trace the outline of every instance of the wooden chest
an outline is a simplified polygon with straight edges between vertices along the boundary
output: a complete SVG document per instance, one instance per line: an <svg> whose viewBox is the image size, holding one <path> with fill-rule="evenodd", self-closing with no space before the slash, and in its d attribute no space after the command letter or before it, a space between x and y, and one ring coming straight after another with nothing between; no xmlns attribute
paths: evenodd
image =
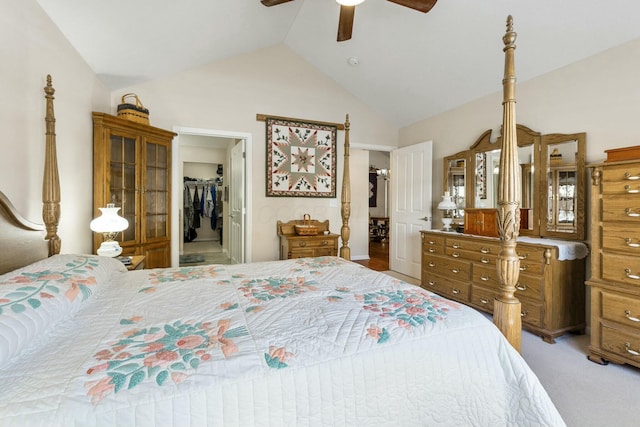
<svg viewBox="0 0 640 427"><path fill-rule="evenodd" d="M591 276L587 283L591 290L591 336L589 360L605 365L609 361L629 364L640 368L640 160L592 164L591 231L592 250L591 265Z"/></svg>

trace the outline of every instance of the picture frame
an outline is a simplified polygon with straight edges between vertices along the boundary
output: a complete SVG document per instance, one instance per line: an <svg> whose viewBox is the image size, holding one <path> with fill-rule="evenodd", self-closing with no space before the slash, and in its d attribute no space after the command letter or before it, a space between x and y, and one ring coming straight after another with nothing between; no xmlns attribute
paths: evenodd
<svg viewBox="0 0 640 427"><path fill-rule="evenodd" d="M266 197L309 197L336 198L336 149L337 127L331 124L314 122L308 122L289 119L267 117L266 121L266 143L267 157L266 166Z"/></svg>

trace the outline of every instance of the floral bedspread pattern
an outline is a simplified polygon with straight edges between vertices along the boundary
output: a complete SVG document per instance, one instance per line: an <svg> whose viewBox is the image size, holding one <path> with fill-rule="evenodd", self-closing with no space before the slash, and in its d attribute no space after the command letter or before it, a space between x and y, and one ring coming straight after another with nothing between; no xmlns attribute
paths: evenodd
<svg viewBox="0 0 640 427"><path fill-rule="evenodd" d="M104 400L138 389L173 387L184 382L198 383L198 372L208 376L221 372L242 376L255 372L301 367L350 354L368 351L404 339L415 339L437 328L444 328L450 311L458 309L460 305L389 276L374 274L360 266L335 257L296 259L281 263L257 263L249 270L244 266L203 266L151 270L139 285L107 339L94 353L86 365L84 385L87 397L95 406ZM160 313L152 307L163 307Z"/></svg>

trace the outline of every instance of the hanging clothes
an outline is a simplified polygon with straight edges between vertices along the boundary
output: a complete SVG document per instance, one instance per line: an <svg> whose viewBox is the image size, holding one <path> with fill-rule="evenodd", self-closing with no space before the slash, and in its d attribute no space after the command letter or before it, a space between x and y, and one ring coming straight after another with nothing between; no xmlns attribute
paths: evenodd
<svg viewBox="0 0 640 427"><path fill-rule="evenodd" d="M196 184L193 200L193 225L196 229L201 227L201 223L200 220L201 216L200 201L197 184Z"/></svg>
<svg viewBox="0 0 640 427"><path fill-rule="evenodd" d="M184 187L183 198L183 209L184 213L183 222L183 237L185 242L189 242L196 238L197 234L193 226L194 218L193 203L188 185L185 183Z"/></svg>
<svg viewBox="0 0 640 427"><path fill-rule="evenodd" d="M211 184L210 194L209 192L210 198L209 202L208 207L210 214L210 218L211 226L212 230L216 230L217 224L216 198L216 186Z"/></svg>

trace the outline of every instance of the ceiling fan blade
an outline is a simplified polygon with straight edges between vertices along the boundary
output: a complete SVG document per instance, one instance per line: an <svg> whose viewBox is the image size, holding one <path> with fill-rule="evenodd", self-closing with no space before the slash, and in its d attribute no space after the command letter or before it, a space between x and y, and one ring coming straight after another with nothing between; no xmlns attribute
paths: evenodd
<svg viewBox="0 0 640 427"><path fill-rule="evenodd" d="M265 6L270 7L291 1L293 0L261 0L261 3Z"/></svg>
<svg viewBox="0 0 640 427"><path fill-rule="evenodd" d="M430 11L436 4L437 0L387 0L389 1L421 12L426 13Z"/></svg>
<svg viewBox="0 0 640 427"><path fill-rule="evenodd" d="M340 5L340 12L338 28L337 39L338 42L347 40L351 39L354 19L355 10L355 6L346 6Z"/></svg>

